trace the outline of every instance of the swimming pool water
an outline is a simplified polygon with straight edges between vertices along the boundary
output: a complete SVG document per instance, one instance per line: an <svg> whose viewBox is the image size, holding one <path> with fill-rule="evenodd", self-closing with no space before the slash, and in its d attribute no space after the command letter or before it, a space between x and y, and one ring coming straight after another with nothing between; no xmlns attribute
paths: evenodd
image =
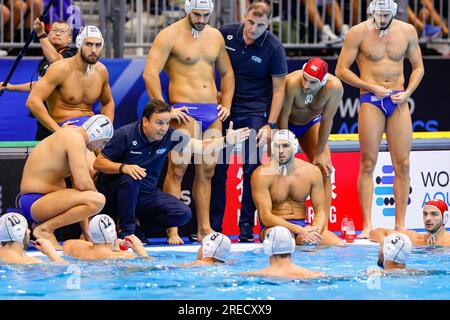
<svg viewBox="0 0 450 320"><path fill-rule="evenodd" d="M293 256L294 261L300 266L328 274L328 278L311 280L290 280L241 276L238 273L259 269L268 265L268 259L261 248L237 253L238 244L233 246L230 263L224 265L189 268L174 267L176 264L192 262L195 258L196 252L164 251L150 252L152 260L136 259L130 260L83 262L68 258L72 265L65 266L48 264L35 266L24 266L0 264L0 299L78 299L89 300L102 299L139 300L148 299L227 300L244 299L253 300L357 299L381 299L386 300L397 299L450 299L450 248L441 247L425 248L415 248L408 262L410 268L430 270L426 275L409 275L381 277L367 276L366 271L370 269L376 269L378 246L349 246L344 248L326 247L298 247Z"/></svg>

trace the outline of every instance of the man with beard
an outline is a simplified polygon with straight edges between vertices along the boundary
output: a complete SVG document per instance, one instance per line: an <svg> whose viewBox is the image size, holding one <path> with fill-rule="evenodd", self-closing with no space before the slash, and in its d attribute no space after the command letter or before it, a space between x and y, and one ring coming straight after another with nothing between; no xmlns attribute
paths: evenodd
<svg viewBox="0 0 450 320"><path fill-rule="evenodd" d="M426 202L423 208L423 221L426 233L422 234L412 230L407 230L400 232L409 236L414 246L438 245L445 246L450 246L450 233L446 232L445 225L448 220L448 208L446 203L442 200L431 200ZM395 230L380 228L370 231L370 238L372 241L382 243L383 238L386 236L396 232Z"/></svg>
<svg viewBox="0 0 450 320"><path fill-rule="evenodd" d="M272 139L272 156L270 162L259 166L252 175L251 182L253 200L257 208L261 224L260 241L264 241L265 236L270 227L279 226L285 227L294 234L297 245L334 245L345 246L344 242L333 233L328 230L327 225L328 216L325 210L325 206L322 175L318 167L300 159L295 158L295 154L299 151L299 145L294 133L288 130L284 129L277 132ZM309 196L315 213L314 223L310 225L306 220L307 212L306 201Z"/></svg>
<svg viewBox="0 0 450 320"><path fill-rule="evenodd" d="M76 45L79 51L74 57L54 62L48 69L46 73L33 87L27 101L26 105L38 120L48 129L53 132L57 131L62 125L75 125L80 126L93 115L92 106L99 98L101 103L101 113L106 116L112 121L114 120L114 102L108 80L108 72L105 66L98 61L103 47L104 41L100 30L94 26L86 26L80 32L76 39ZM47 103L48 111L44 104L45 100Z"/></svg>
<svg viewBox="0 0 450 320"><path fill-rule="evenodd" d="M171 114L173 128L187 130L191 137L200 138L202 133L209 138L214 138L222 136L222 122L229 116L234 90L234 75L228 55L225 48L225 42L220 32L207 24L214 8L212 0L187 0L185 10L187 15L182 19L162 30L155 39L150 50L143 75L148 93L152 100L164 100L162 93L160 78L160 72L164 69L170 79L169 92L169 103L173 105ZM210 225L209 213L211 193L211 182L218 154L208 152L199 159L195 158L196 174L192 191L195 204L198 224L197 237L199 241L213 231ZM171 152L167 175L164 185L164 191L180 199L181 193L181 183L190 159L179 159L178 154ZM167 231L170 244L183 244L175 228ZM218 93L215 82L215 67L221 76L221 104L218 104Z"/></svg>
<svg viewBox="0 0 450 320"><path fill-rule="evenodd" d="M285 98L280 116L278 122L280 129L288 129L294 132L303 150L312 164L317 165L322 172L325 196L326 212L329 212L332 192L331 187L331 174L333 169L331 158L330 150L327 143L332 127L334 118L343 94L343 87L341 81L336 77L328 73L328 64L320 58L314 57L304 64L302 70L297 70L287 75L286 82Z"/></svg>
<svg viewBox="0 0 450 320"><path fill-rule="evenodd" d="M348 33L338 59L336 70L336 76L350 85L360 89L360 108L358 116L358 130L361 154L358 181L358 192L363 218L363 229L358 238L368 238L371 230L371 213L373 194L373 173L376 165L380 141L385 130L390 154L395 173L394 184L395 212L395 230L400 231L405 230L405 221L410 185L410 179L409 175L410 163L409 157L412 140L412 124L410 110L408 106L408 99L417 88L424 74L424 68L417 33L413 25L394 19L397 12L397 4L392 0L372 0L369 6L368 11L371 16L368 20L352 27ZM405 56L409 59L412 66L412 70L407 87L405 89L404 64ZM350 69L355 60L360 71L359 76Z"/></svg>
<svg viewBox="0 0 450 320"><path fill-rule="evenodd" d="M66 261L59 256L49 240L40 238L34 241L30 241L30 231L28 227L27 221L23 215L11 212L5 214L0 217L0 261L9 264L35 264L42 263L45 262L35 257L27 256L25 250L29 248L29 243L32 242L35 248L37 249L47 256L52 262L65 263Z"/></svg>

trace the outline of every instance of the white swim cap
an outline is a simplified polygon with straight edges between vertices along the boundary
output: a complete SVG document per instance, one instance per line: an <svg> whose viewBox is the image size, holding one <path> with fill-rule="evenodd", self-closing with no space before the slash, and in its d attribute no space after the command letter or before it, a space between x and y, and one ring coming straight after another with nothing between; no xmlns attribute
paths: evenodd
<svg viewBox="0 0 450 320"><path fill-rule="evenodd" d="M76 46L79 50L80 49L83 43L86 38L96 38L100 39L102 43L102 48L104 44L104 39L103 39L101 31L97 27L92 25L89 25L84 27L83 28L79 33L76 38Z"/></svg>
<svg viewBox="0 0 450 320"><path fill-rule="evenodd" d="M371 15L373 15L375 11L389 11L391 12L393 16L395 16L397 12L397 3L392 0L372 0L369 5L367 9L367 13Z"/></svg>
<svg viewBox="0 0 450 320"><path fill-rule="evenodd" d="M185 3L185 11L188 15L192 10L209 10L211 13L214 9L214 5L212 0L186 0Z"/></svg>
<svg viewBox="0 0 450 320"><path fill-rule="evenodd" d="M282 129L275 133L273 137L272 136L272 141L271 146L272 154L275 154L275 142L277 142L281 140L287 140L291 145L293 150L293 154L292 157L286 164L279 166L279 170L284 177L287 173L287 166L292 162L295 157L295 154L299 152L300 150L300 146L298 141L294 133L291 131L287 129Z"/></svg>
<svg viewBox="0 0 450 320"><path fill-rule="evenodd" d="M23 243L28 227L27 219L22 215L18 213L11 213L13 212L4 214L0 218L0 241L11 241Z"/></svg>
<svg viewBox="0 0 450 320"><path fill-rule="evenodd" d="M291 145L293 149L293 153L295 154L299 152L300 151L300 147L297 139L294 133L291 131L287 129L284 129L277 131L274 135L272 139L272 152L274 152L274 143L280 140L288 140Z"/></svg>
<svg viewBox="0 0 450 320"><path fill-rule="evenodd" d="M265 253L270 256L274 255L287 254L292 254L295 250L296 243L294 238L292 234L286 227L280 226L276 226L271 228L270 228L266 234L263 244Z"/></svg>
<svg viewBox="0 0 450 320"><path fill-rule="evenodd" d="M225 235L221 233L217 232L213 232L206 236L202 241L202 251L203 257L212 257L225 263L227 254L230 252L231 246L231 240Z"/></svg>
<svg viewBox="0 0 450 320"><path fill-rule="evenodd" d="M384 238L383 247L383 255L385 261L392 261L401 264L405 264L408 258L412 251L412 244L410 239L407 235L400 233L392 233Z"/></svg>
<svg viewBox="0 0 450 320"><path fill-rule="evenodd" d="M107 116L101 115L94 115L87 120L82 126L88 134L88 146L92 146L91 150L97 149L103 142L108 141L113 137L114 131L113 125L111 121Z"/></svg>
<svg viewBox="0 0 450 320"><path fill-rule="evenodd" d="M89 223L89 230L93 243L97 243L101 244L106 243L110 243L114 244L117 238L116 226L112 218L107 215L103 214L98 214L91 219Z"/></svg>

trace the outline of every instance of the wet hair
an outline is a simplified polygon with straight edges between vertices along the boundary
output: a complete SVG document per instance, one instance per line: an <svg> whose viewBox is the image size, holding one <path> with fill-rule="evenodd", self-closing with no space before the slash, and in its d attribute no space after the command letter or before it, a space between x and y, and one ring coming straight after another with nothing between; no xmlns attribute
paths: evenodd
<svg viewBox="0 0 450 320"><path fill-rule="evenodd" d="M274 254L273 256L281 258L286 258L291 257L291 254L290 253L287 253L283 254Z"/></svg>
<svg viewBox="0 0 450 320"><path fill-rule="evenodd" d="M72 29L68 22L66 20L62 19L57 19L59 20L56 20L52 22L52 27L54 23L64 24L68 26L68 31L70 36L72 36Z"/></svg>
<svg viewBox="0 0 450 320"><path fill-rule="evenodd" d="M248 13L252 12L254 16L259 17L267 16L268 19L272 18L271 17L271 6L269 2L264 0L254 0L250 5L247 10L247 14Z"/></svg>
<svg viewBox="0 0 450 320"><path fill-rule="evenodd" d="M5 247L4 246L15 244L14 243L14 241L2 241L1 244L1 246Z"/></svg>
<svg viewBox="0 0 450 320"><path fill-rule="evenodd" d="M150 119L151 115L154 113L160 113L169 112L171 111L171 107L163 101L154 99L148 102L144 109L142 114L142 118L146 117L144 118Z"/></svg>

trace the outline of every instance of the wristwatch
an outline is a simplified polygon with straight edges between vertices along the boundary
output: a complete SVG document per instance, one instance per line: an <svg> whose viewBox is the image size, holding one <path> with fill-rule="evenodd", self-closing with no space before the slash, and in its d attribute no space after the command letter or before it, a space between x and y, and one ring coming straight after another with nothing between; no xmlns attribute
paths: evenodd
<svg viewBox="0 0 450 320"><path fill-rule="evenodd" d="M269 121L265 124L267 125L272 129L276 129L277 127L277 126L276 122L269 122Z"/></svg>
<svg viewBox="0 0 450 320"><path fill-rule="evenodd" d="M41 34L43 35L38 36L38 39L42 39L47 37L47 34L45 33Z"/></svg>

